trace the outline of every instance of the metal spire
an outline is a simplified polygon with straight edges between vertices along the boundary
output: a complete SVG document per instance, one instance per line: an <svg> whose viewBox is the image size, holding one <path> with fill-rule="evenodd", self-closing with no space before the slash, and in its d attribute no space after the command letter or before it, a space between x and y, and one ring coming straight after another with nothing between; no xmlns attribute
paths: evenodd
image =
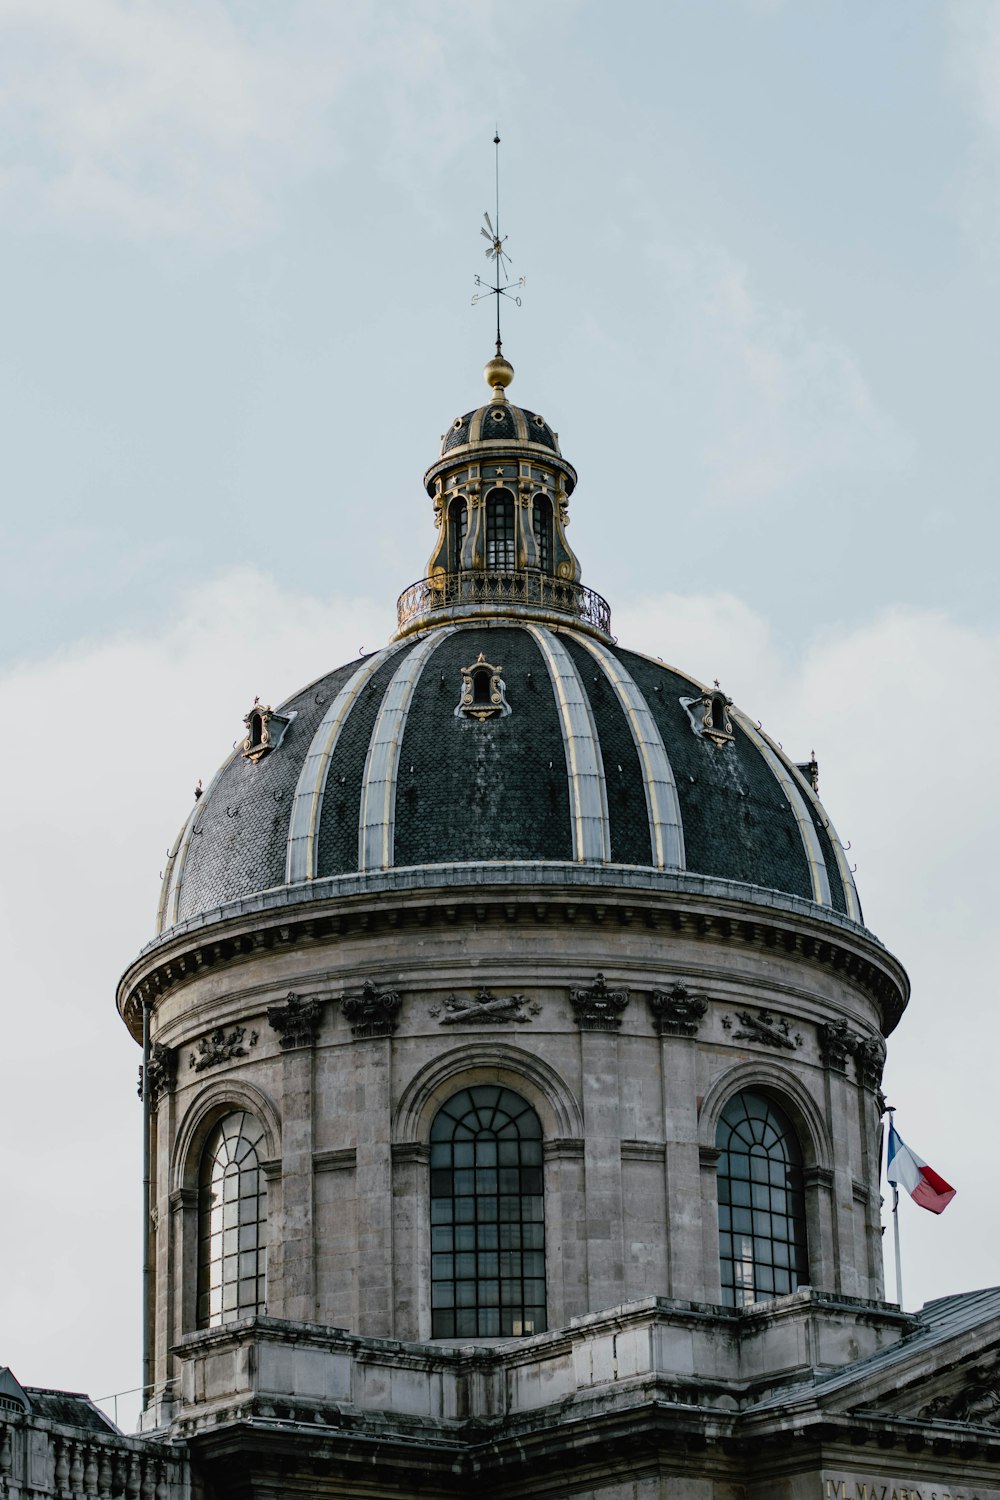
<svg viewBox="0 0 1000 1500"><path fill-rule="evenodd" d="M492 223L488 213L484 213L484 226L480 230L481 235L489 241L489 247L485 252L487 259L492 260L494 265L494 279L492 283L485 281L477 275L475 279L476 286L485 289L474 294L472 298L473 305L488 297L496 297L496 353L499 358L502 350L500 311L500 297L510 297L520 307L521 299L514 289L525 286L525 277L521 277L516 281L510 281L508 274L510 258L504 248L506 237L500 235L499 204L499 150L500 138L497 130L494 137L495 155L495 214Z"/></svg>

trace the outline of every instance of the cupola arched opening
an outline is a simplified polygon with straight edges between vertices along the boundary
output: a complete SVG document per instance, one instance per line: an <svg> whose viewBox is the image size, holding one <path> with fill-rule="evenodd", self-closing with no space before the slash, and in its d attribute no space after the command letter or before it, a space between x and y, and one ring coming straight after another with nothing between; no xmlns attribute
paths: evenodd
<svg viewBox="0 0 1000 1500"><path fill-rule="evenodd" d="M747 1090L733 1095L722 1109L716 1131L720 1266L723 1303L738 1308L789 1293L808 1281L806 1217L802 1151L792 1123L774 1100L761 1092Z"/></svg>
<svg viewBox="0 0 1000 1500"><path fill-rule="evenodd" d="M450 547L450 572L457 573L462 570L464 546L468 528L468 506L464 497L458 497L451 502L449 509Z"/></svg>
<svg viewBox="0 0 1000 1500"><path fill-rule="evenodd" d="M538 565L541 572L551 575L552 569L553 545L553 515L551 502L546 495L535 495L532 504L532 522L537 551Z"/></svg>
<svg viewBox="0 0 1000 1500"><path fill-rule="evenodd" d="M505 489L495 489L488 494L486 502L486 564L488 569L499 571L512 571L516 565L515 510L514 496Z"/></svg>
<svg viewBox="0 0 1000 1500"><path fill-rule="evenodd" d="M454 1094L438 1111L432 1124L430 1141L431 1275L432 1338L515 1337L546 1331L546 1317L542 1129L537 1114L522 1097L509 1088L479 1084Z"/></svg>
<svg viewBox="0 0 1000 1500"><path fill-rule="evenodd" d="M260 1156L265 1134L262 1124L249 1112L238 1109L220 1118L206 1139L201 1158L198 1195L198 1274L197 1325L202 1328L216 1326L266 1311L266 1243L267 1189Z"/></svg>
<svg viewBox="0 0 1000 1500"><path fill-rule="evenodd" d="M259 712L253 711L250 716L249 733L249 748L253 749L261 746L263 742L263 721L262 716Z"/></svg>

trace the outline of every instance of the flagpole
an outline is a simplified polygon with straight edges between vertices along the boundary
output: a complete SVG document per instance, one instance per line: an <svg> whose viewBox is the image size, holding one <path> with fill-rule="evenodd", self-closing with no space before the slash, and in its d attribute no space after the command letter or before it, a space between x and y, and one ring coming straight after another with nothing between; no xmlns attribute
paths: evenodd
<svg viewBox="0 0 1000 1500"><path fill-rule="evenodd" d="M898 1305L903 1309L903 1301L901 1271L901 1256L899 1222L898 1210L899 1200L898 1187L896 1183L892 1181L893 1197L893 1205L892 1209L894 1238L896 1291ZM889 1117L890 1133L893 1128L893 1121L894 1107L886 1105L886 1112Z"/></svg>
<svg viewBox="0 0 1000 1500"><path fill-rule="evenodd" d="M901 1262L900 1237L898 1211L899 1196L897 1186L893 1183L893 1211L896 1287L897 1301L902 1311L903 1305L901 1274Z"/></svg>

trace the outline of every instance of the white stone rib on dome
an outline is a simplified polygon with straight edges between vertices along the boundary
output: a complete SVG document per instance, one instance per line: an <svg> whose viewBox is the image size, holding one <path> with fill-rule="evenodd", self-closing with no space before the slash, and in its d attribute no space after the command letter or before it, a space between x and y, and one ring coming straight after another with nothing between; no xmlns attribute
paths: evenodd
<svg viewBox="0 0 1000 1500"><path fill-rule="evenodd" d="M657 868L683 870L686 865L682 822L676 783L661 735L646 700L632 677L609 649L591 637L575 632L573 638L594 656L612 687L627 719L643 773L643 782L648 815L653 866Z"/></svg>
<svg viewBox="0 0 1000 1500"><path fill-rule="evenodd" d="M237 741L236 746L219 768L200 799L196 801L180 833L168 860L168 867L162 884L157 916L157 932L161 932L178 921L180 899L187 856L201 811L208 806L209 801L226 771L241 752L242 741Z"/></svg>
<svg viewBox="0 0 1000 1500"><path fill-rule="evenodd" d="M362 782L362 793L359 817L358 871L390 868L394 862L395 798L402 739L413 694L426 662L435 649L456 630L453 626L439 629L422 639L399 666L386 688L369 744Z"/></svg>
<svg viewBox="0 0 1000 1500"><path fill-rule="evenodd" d="M389 645L368 657L338 692L316 730L298 778L290 817L286 861L286 880L289 885L316 878L317 838L329 766L345 722L362 689L384 662L402 648L413 643L411 639Z"/></svg>
<svg viewBox="0 0 1000 1500"><path fill-rule="evenodd" d="M823 804L805 776L793 765L791 769L800 785L804 796L813 806L825 827L829 837L843 886L847 915L853 920L863 925L863 915L852 870L841 841Z"/></svg>
<svg viewBox="0 0 1000 1500"><path fill-rule="evenodd" d="M790 771L783 757L766 734L740 711L734 708L729 711L757 747L784 792L797 822L808 865L814 900L818 905L833 906L832 895L825 859L812 818L797 780Z"/></svg>
<svg viewBox="0 0 1000 1500"><path fill-rule="evenodd" d="M526 623L523 627L536 643L546 664L554 692L564 742L569 789L574 860L581 862L611 862L610 827L605 775L600 745L590 703L574 663L563 645L548 628Z"/></svg>

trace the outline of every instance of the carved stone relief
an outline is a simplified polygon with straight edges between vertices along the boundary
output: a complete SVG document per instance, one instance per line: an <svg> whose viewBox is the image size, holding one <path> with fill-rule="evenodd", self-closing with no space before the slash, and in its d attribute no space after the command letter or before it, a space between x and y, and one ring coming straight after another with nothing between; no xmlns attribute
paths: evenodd
<svg viewBox="0 0 1000 1500"><path fill-rule="evenodd" d="M161 1096L173 1088L176 1079L177 1051L154 1042L150 1049L147 1072L140 1065L138 1094L141 1100L144 1096L144 1091L148 1086L150 1109L155 1110Z"/></svg>
<svg viewBox="0 0 1000 1500"><path fill-rule="evenodd" d="M792 1032L790 1024L785 1018L774 1015L764 1007L755 1014L748 1011L736 1012L736 1018L742 1029L733 1031L733 1040L750 1041L787 1050L795 1050L802 1046L802 1035ZM722 1018L722 1027L729 1032L734 1024L732 1017L728 1016Z"/></svg>
<svg viewBox="0 0 1000 1500"><path fill-rule="evenodd" d="M247 1035L244 1026L237 1026L227 1033L223 1027L217 1028L207 1036L199 1039L189 1059L189 1067L198 1072L233 1059L248 1056L249 1050L257 1043L258 1033L254 1030Z"/></svg>
<svg viewBox="0 0 1000 1500"><path fill-rule="evenodd" d="M360 996L345 996L341 1001L342 1012L351 1024L353 1037L357 1039L390 1036L397 1030L402 1001L401 995L395 990L382 990L371 980L366 980Z"/></svg>
<svg viewBox="0 0 1000 1500"><path fill-rule="evenodd" d="M475 996L468 998L451 995L442 1005L430 1008L430 1015L442 1025L464 1024L487 1025L491 1024L530 1023L535 1015L540 1014L541 1004L535 1001L528 1001L523 994L500 997L494 995L489 989L483 988Z"/></svg>
<svg viewBox="0 0 1000 1500"><path fill-rule="evenodd" d="M699 1025L707 1010L707 1002L692 996L684 984L677 982L668 990L655 989L648 997L648 1003L653 1018L654 1030L658 1035L689 1036L696 1035Z"/></svg>
<svg viewBox="0 0 1000 1500"><path fill-rule="evenodd" d="M823 1061L830 1068L840 1072L846 1072L847 1062L862 1039L843 1021L837 1020L820 1024L817 1028L820 1054Z"/></svg>
<svg viewBox="0 0 1000 1500"><path fill-rule="evenodd" d="M965 1384L961 1390L937 1397L922 1409L920 1416L924 1418L964 1422L1000 1429L1000 1361L977 1371L973 1380Z"/></svg>
<svg viewBox="0 0 1000 1500"><path fill-rule="evenodd" d="M289 1050L313 1045L316 1041L323 1002L316 997L305 999L290 992L284 1005L269 1007L267 1014L269 1024L278 1033L281 1050Z"/></svg>
<svg viewBox="0 0 1000 1500"><path fill-rule="evenodd" d="M621 1016L629 1001L629 992L627 988L609 989L604 974L598 971L593 985L570 990L570 1000L577 1022L581 1029L590 1030L610 1031L620 1029Z"/></svg>
<svg viewBox="0 0 1000 1500"><path fill-rule="evenodd" d="M886 1054L885 1046L878 1038L859 1038L855 1050L855 1057L858 1079L863 1085L876 1091L880 1090Z"/></svg>

